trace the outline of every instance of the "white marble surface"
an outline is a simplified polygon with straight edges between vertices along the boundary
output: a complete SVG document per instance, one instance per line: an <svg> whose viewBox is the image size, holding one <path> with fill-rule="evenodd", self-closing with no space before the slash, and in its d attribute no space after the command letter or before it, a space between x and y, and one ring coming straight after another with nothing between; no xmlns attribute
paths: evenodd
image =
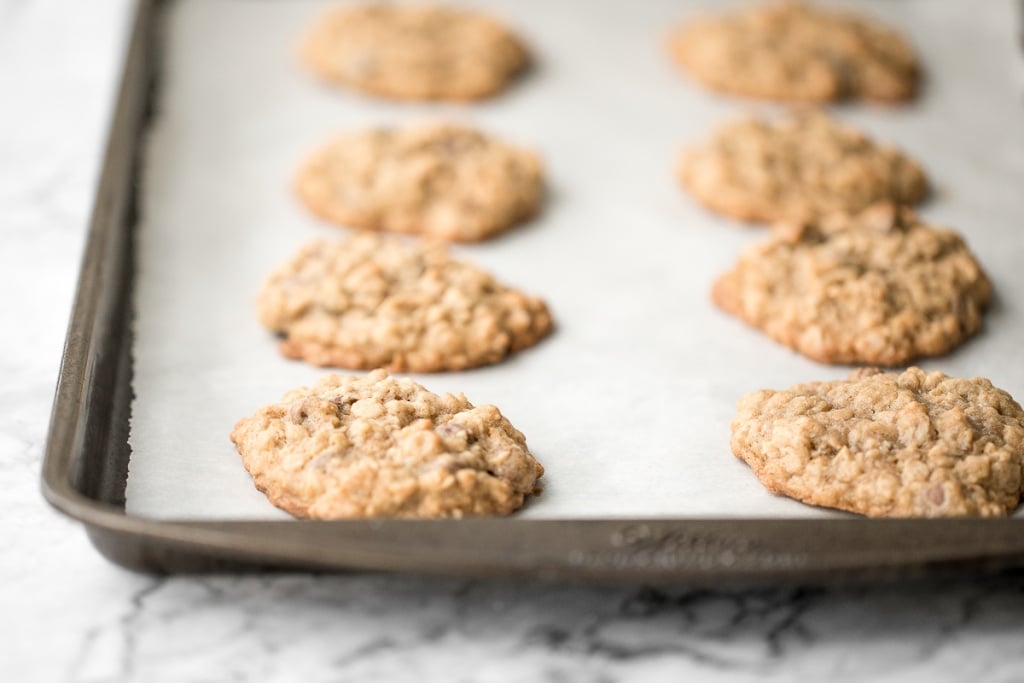
<svg viewBox="0 0 1024 683"><path fill-rule="evenodd" d="M770 587L756 590L614 589L398 577L282 575L155 578L130 574L107 564L90 546L81 528L47 508L37 491L41 450L113 84L125 1L0 0L0 285L0 484L6 509L0 520L0 678L13 681L496 681L744 680L1024 681L1024 573L995 578L849 588Z"/></svg>

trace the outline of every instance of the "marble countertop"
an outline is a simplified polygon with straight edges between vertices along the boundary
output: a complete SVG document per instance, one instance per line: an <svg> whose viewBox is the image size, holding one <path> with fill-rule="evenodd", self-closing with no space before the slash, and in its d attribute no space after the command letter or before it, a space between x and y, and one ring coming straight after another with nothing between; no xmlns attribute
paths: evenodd
<svg viewBox="0 0 1024 683"><path fill-rule="evenodd" d="M493 681L745 680L918 681L1024 681L1024 575L851 587L768 587L751 590L616 588L372 575L324 576L298 574L198 577L151 577L131 574L107 563L94 551L80 527L48 508L39 494L39 466L52 395L116 74L127 7L125 0L93 0L87 3L0 0L0 84L9 97L0 108L0 221L6 242L0 252L0 378L0 487L7 505L0 526L4 546L0 568L0 667L16 681L350 680Z"/></svg>

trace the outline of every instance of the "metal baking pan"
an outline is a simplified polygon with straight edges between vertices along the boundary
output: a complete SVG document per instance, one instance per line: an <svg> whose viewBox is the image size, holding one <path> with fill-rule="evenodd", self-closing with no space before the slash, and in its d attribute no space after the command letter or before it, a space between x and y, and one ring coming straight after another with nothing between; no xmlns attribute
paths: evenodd
<svg viewBox="0 0 1024 683"><path fill-rule="evenodd" d="M716 519L712 518L547 520L511 519L471 519L451 521L161 521L125 513L125 490L130 452L127 437L131 400L133 255L139 151L157 81L159 3L138 0L61 366L42 471L42 491L53 507L82 522L96 548L114 563L144 572L210 571L265 567L286 567L325 570L376 570L474 576L517 576L609 582L698 582L803 580L993 569L1024 565L1024 535L1020 520Z"/></svg>

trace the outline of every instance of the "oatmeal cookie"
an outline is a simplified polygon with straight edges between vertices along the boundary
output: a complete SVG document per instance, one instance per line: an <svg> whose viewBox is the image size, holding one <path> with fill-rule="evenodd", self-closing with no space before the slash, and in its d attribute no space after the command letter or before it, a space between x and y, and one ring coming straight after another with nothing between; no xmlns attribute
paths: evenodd
<svg viewBox="0 0 1024 683"><path fill-rule="evenodd" d="M959 379L913 367L899 374L864 368L854 372L847 381L817 382L797 385L786 391L758 391L741 398L732 427L731 447L735 455L749 464L766 489L815 505L836 508L875 517L1003 516L1017 508L1024 484L1024 412L1008 393L993 386L988 379Z"/></svg>
<svg viewBox="0 0 1024 683"><path fill-rule="evenodd" d="M914 96L918 85L920 68L915 51L902 34L856 12L821 7L812 4L782 0L756 4L728 12L693 20L678 29L671 38L671 51L677 63L695 79L712 88L730 93L763 99L819 102L855 98L882 101L908 100Z"/></svg>
<svg viewBox="0 0 1024 683"><path fill-rule="evenodd" d="M442 245L406 244L401 238L362 233L341 242L318 240L308 244L270 276L257 300L260 322L284 337L279 346L284 356L305 360L316 365L363 369L385 367L393 371L428 372L464 369L498 362L510 354L534 345L552 330L552 319L544 302L498 283L492 276L474 266L455 260Z"/></svg>
<svg viewBox="0 0 1024 683"><path fill-rule="evenodd" d="M855 216L836 215L811 223L776 226L768 240L745 251L734 268L715 283L711 297L719 307L767 333L770 337L819 362L897 366L917 357L943 355L979 331L991 295L991 283L958 233L924 225L911 210L883 205L870 208Z"/></svg>
<svg viewBox="0 0 1024 683"><path fill-rule="evenodd" d="M326 220L357 228L417 234L450 241L476 241L488 238L536 214L544 195L542 165L536 154L504 143L471 128L455 125L431 123L399 128L381 128L342 135L314 154L301 168L296 181L296 193L309 209Z"/></svg>
<svg viewBox="0 0 1024 683"><path fill-rule="evenodd" d="M322 18L311 31L303 47L304 62L317 74L328 81L347 85L377 96L406 100L474 100L488 97L502 90L528 64L528 53L521 41L501 23L479 12L434 5L366 4L339 8Z"/></svg>
<svg viewBox="0 0 1024 683"><path fill-rule="evenodd" d="M710 142L686 151L680 167L680 179L684 187L700 202L711 209L739 220L769 222L783 219L804 220L835 212L854 213L879 202L907 205L920 202L927 193L928 183L920 166L896 149L876 143L856 129L839 123L822 112L802 111L778 120L746 119L727 125L716 133Z"/></svg>
<svg viewBox="0 0 1024 683"><path fill-rule="evenodd" d="M273 504L298 517L322 520L375 517L435 518L509 514L522 506L525 497L533 492L544 469L527 450L525 439L493 405L473 406L464 395L433 394L412 380L391 377L381 369L362 377L329 375L310 387L289 391L280 402L268 405L239 421L230 435L256 485Z"/></svg>

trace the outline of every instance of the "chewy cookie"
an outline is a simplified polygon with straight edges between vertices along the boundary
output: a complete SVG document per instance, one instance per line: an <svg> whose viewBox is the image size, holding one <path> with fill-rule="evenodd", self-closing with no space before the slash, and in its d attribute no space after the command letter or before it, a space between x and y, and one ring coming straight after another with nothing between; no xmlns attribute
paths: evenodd
<svg viewBox="0 0 1024 683"><path fill-rule="evenodd" d="M680 167L680 181L698 201L715 211L740 220L769 222L783 219L804 220L835 212L854 213L876 203L915 204L925 197L928 185L923 171L916 163L895 149L877 144L856 129L841 124L822 113L807 111L773 121L750 119L735 122L719 130L709 143L687 151Z"/></svg>
<svg viewBox="0 0 1024 683"><path fill-rule="evenodd" d="M746 96L773 100L826 101L854 98L884 101L906 100L914 96L919 78L919 64L914 50L902 35L869 18L853 12L819 7L811 4L782 0L752 5L728 12L691 21L675 32L671 39L671 50L675 59L693 78L714 89Z"/></svg>
<svg viewBox="0 0 1024 683"><path fill-rule="evenodd" d="M385 367L394 371L427 372L464 369L497 362L512 353L533 345L552 330L552 319L544 302L497 283L492 276L474 266L455 260L439 245L409 245L398 238L362 233L342 242L315 240L270 276L257 300L260 322L284 337L279 347L285 356L305 360L316 365L363 369Z"/></svg>
<svg viewBox="0 0 1024 683"><path fill-rule="evenodd" d="M874 517L1003 516L1016 509L1024 486L1024 412L1008 393L994 387L988 379L960 379L911 367L903 373L882 374L878 369L857 369L847 381L803 383L785 391L758 391L741 398L732 427L731 447L735 455L749 464L765 488L810 504L841 509Z"/></svg>
<svg viewBox="0 0 1024 683"><path fill-rule="evenodd" d="M316 519L379 517L431 518L509 514L522 506L525 496L533 492L544 469L527 450L524 436L492 405L475 407L462 395L435 395L412 380L392 378L382 369L363 377L328 375L311 387L289 391L280 402L261 407L253 416L239 421L230 435L256 485L273 504L298 517Z"/></svg>
<svg viewBox="0 0 1024 683"><path fill-rule="evenodd" d="M502 24L479 12L440 6L368 4L339 8L321 19L308 36L303 51L305 61L321 78L351 86L373 95L408 100L475 100L498 93L528 63L528 54L521 42Z"/></svg>
<svg viewBox="0 0 1024 683"><path fill-rule="evenodd" d="M776 226L768 240L742 253L737 265L714 284L712 298L719 307L767 333L770 337L819 362L896 366L918 357L944 354L977 332L991 296L990 282L958 233L923 225L912 211L881 204L855 216L835 215L812 224Z"/></svg>
<svg viewBox="0 0 1024 683"><path fill-rule="evenodd" d="M443 124L422 124L404 128L383 128L343 135L321 149L300 170L295 187L300 198L314 213L330 221L357 228L417 234L452 241L477 241L491 236L536 214L543 197L542 166L537 156L466 127Z"/></svg>

